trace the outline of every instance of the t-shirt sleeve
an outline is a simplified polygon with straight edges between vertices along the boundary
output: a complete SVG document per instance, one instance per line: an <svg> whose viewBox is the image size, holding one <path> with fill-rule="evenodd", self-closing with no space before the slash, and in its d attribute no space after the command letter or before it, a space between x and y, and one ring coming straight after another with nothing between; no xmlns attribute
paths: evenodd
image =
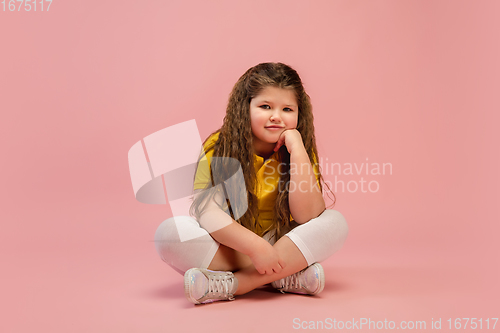
<svg viewBox="0 0 500 333"><path fill-rule="evenodd" d="M195 175L194 184L193 186L194 190L201 189L205 189L209 183L211 184L210 164L211 158L213 154L213 149L206 154L201 154L203 157L199 160L197 168Z"/></svg>
<svg viewBox="0 0 500 333"><path fill-rule="evenodd" d="M207 186L207 184L211 184L211 170L210 165L214 150L212 149L205 153L207 147L212 146L213 149L213 144L217 141L218 137L218 132L207 139L203 147L203 151L200 153L200 157L195 175L193 187L194 190L201 189L205 189Z"/></svg>

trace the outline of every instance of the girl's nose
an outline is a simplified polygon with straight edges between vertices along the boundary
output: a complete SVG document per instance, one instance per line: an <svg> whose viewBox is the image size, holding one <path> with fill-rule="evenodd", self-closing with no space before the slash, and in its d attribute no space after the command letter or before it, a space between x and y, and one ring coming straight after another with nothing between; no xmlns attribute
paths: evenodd
<svg viewBox="0 0 500 333"><path fill-rule="evenodd" d="M280 117L279 110L278 110L274 112L273 112L270 118L271 121L278 121L278 122L280 121Z"/></svg>

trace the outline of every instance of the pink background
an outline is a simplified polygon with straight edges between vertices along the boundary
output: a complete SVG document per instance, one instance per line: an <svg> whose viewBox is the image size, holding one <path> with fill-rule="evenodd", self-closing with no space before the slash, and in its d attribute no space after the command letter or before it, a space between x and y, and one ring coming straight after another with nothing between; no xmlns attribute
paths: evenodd
<svg viewBox="0 0 500 333"><path fill-rule="evenodd" d="M151 1L54 1L49 12L0 11L0 96L2 155L0 260L1 332L184 332L205 331L278 332L293 331L293 318L303 321L332 319L351 320L426 321L429 331L431 320L442 319L443 330L447 330L447 318L499 318L499 173L500 45L499 1ZM156 131L195 118L203 138L221 125L229 92L238 78L250 67L269 60L287 63L298 71L313 102L319 155L330 163L392 163L392 175L364 176L364 180L376 180L381 188L375 193L338 191L335 208L345 215L351 230L344 248L324 263L328 285L318 297L276 294L263 289L227 302L195 307L184 298L182 277L159 259L152 241L157 226L172 214L168 205L146 205L134 200L126 153L135 142ZM338 179L359 181L363 175L339 175Z"/></svg>

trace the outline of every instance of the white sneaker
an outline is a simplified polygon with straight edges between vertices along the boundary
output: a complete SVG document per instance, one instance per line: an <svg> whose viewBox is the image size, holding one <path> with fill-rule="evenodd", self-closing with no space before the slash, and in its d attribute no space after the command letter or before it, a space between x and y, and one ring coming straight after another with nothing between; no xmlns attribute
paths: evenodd
<svg viewBox="0 0 500 333"><path fill-rule="evenodd" d="M300 294L315 295L320 293L324 288L325 282L324 271L322 267L319 263L314 263L301 271L276 281L272 282L272 286L283 293L287 292Z"/></svg>
<svg viewBox="0 0 500 333"><path fill-rule="evenodd" d="M196 268L192 268L185 272L184 276L185 294L188 300L196 304L208 303L221 300L235 300L233 295L236 291L238 286L238 281L232 272L220 271L214 271L206 269Z"/></svg>

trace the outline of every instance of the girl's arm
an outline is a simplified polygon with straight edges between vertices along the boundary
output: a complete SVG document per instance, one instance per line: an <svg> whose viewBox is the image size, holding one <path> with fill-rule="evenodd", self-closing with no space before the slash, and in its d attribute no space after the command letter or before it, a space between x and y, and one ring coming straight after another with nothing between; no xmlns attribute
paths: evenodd
<svg viewBox="0 0 500 333"><path fill-rule="evenodd" d="M325 202L317 182L315 174L302 140L300 133L295 129L284 131L277 144L275 150L279 149L282 144L285 144L290 154L290 173L289 202L290 212L294 220L298 223L302 224L320 215L326 208Z"/></svg>
<svg viewBox="0 0 500 333"><path fill-rule="evenodd" d="M223 201L222 195L218 193L214 198L208 202L199 220L201 227L208 231L216 241L244 254L248 255L259 273L265 274L279 273L285 265L272 245L271 245L264 239L241 225L234 220L219 207L214 200L216 200L221 205Z"/></svg>

